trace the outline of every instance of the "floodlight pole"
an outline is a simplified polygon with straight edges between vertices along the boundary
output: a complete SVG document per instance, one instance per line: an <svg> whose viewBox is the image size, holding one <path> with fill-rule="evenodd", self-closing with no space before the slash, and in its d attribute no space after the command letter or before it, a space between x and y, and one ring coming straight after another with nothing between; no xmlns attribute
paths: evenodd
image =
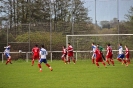
<svg viewBox="0 0 133 88"><path fill-rule="evenodd" d="M118 35L119 33L119 0L117 0L117 23L118 27L117 25L118 31ZM119 34L118 36L118 44L119 42Z"/></svg>
<svg viewBox="0 0 133 88"><path fill-rule="evenodd" d="M96 0L95 1L95 28L98 28L96 27L97 25L96 14Z"/></svg>
<svg viewBox="0 0 133 88"><path fill-rule="evenodd" d="M7 34L7 46L8 44L8 28L6 24Z"/></svg>
<svg viewBox="0 0 133 88"><path fill-rule="evenodd" d="M49 6L50 10L50 52L51 58L50 56L51 59L51 63L52 61L52 26L51 21L52 23L51 18L52 18L51 14L52 16L51 4L51 0L50 1L49 5L51 6Z"/></svg>

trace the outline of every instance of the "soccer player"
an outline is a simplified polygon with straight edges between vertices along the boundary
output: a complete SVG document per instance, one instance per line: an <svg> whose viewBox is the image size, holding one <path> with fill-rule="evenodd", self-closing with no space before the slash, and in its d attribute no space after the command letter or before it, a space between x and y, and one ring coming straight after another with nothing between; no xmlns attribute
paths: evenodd
<svg viewBox="0 0 133 88"><path fill-rule="evenodd" d="M110 61L114 67L113 55L112 48L110 44L107 44L107 52L106 57L106 61L108 64L109 65L110 65Z"/></svg>
<svg viewBox="0 0 133 88"><path fill-rule="evenodd" d="M67 55L67 51L66 46L61 47L63 48L62 53L62 57L61 55L62 61L64 61L66 65L67 63L66 57Z"/></svg>
<svg viewBox="0 0 133 88"><path fill-rule="evenodd" d="M125 45L125 54L127 65L130 64L130 60L129 57L130 55L129 50L127 45Z"/></svg>
<svg viewBox="0 0 133 88"><path fill-rule="evenodd" d="M40 57L40 58L38 65L39 69L40 67L40 72L42 72L41 62L42 64L42 62L46 64L46 65L50 70L51 72L53 70L51 66L47 63L46 55L48 55L47 51L46 50L45 48L44 50L44 45L42 45L39 53Z"/></svg>
<svg viewBox="0 0 133 88"><path fill-rule="evenodd" d="M94 54L95 52L96 58L95 63L98 68L99 68L99 63L97 62L102 62L102 63L106 68L106 65L102 58L102 56L101 51L97 48L96 47Z"/></svg>
<svg viewBox="0 0 133 88"><path fill-rule="evenodd" d="M120 42L119 46L119 50L117 59L118 61L123 63L126 64L127 67L126 60L124 60L125 54L124 56L122 44Z"/></svg>
<svg viewBox="0 0 133 88"><path fill-rule="evenodd" d="M96 57L95 53L96 47L95 43L92 43L92 51L90 52L93 52L92 57L92 63L95 64L95 57Z"/></svg>
<svg viewBox="0 0 133 88"><path fill-rule="evenodd" d="M11 60L10 51L11 45L10 44L7 46L3 48L5 48L4 53L4 54L6 57L7 58L6 65L9 63L12 64Z"/></svg>
<svg viewBox="0 0 133 88"><path fill-rule="evenodd" d="M100 51L103 59L105 62L105 58L102 51L103 51L104 48L98 44L97 43L97 47Z"/></svg>
<svg viewBox="0 0 133 88"><path fill-rule="evenodd" d="M39 50L38 45L35 45L32 49L32 55L33 53L32 58L32 67L34 64L34 60L38 59L39 61L39 56L40 48Z"/></svg>
<svg viewBox="0 0 133 88"><path fill-rule="evenodd" d="M68 50L67 54L68 52L68 65L70 63L70 59L72 59L75 65L76 62L74 56L73 49L72 45L69 43L68 44L67 52Z"/></svg>

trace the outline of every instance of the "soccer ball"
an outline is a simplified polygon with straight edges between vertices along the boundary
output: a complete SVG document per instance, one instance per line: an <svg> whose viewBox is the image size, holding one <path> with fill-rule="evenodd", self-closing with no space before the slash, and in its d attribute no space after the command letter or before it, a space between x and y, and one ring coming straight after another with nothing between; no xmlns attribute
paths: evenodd
<svg viewBox="0 0 133 88"><path fill-rule="evenodd" d="M22 50L19 50L19 53L22 53Z"/></svg>

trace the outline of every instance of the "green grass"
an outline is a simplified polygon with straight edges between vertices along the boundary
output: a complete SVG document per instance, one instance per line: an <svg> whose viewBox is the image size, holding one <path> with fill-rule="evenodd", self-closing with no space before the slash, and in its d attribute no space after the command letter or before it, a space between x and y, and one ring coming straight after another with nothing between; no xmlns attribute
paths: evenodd
<svg viewBox="0 0 133 88"><path fill-rule="evenodd" d="M100 63L100 68L97 68L96 65L92 64L91 65L91 60L78 60L76 64L71 63L69 64L65 64L61 61L54 61L52 62L48 61L51 66L53 67L53 71L50 71L43 63L42 66L43 72L39 73L39 69L37 66L37 61L36 61L34 66L31 66L31 62L17 61L13 61L13 64L11 64L5 65L5 61L4 63L0 63L0 88L133 88L133 66L132 62L128 67L126 67L117 61L115 61L115 66L107 66L107 68L103 68L105 67Z"/></svg>

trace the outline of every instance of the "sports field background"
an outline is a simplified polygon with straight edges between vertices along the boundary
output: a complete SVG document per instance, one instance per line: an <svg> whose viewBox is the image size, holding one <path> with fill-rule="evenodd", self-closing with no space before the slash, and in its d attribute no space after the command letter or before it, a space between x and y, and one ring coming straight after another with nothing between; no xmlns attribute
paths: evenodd
<svg viewBox="0 0 133 88"><path fill-rule="evenodd" d="M97 68L96 65L92 64L91 61L92 60L78 60L76 64L71 63L69 64L65 64L60 60L53 60L53 62L48 61L49 64L53 67L53 71L50 71L43 63L42 66L43 72L39 72L39 69L37 65L37 61L36 61L34 66L31 66L31 61L27 62L19 60L17 61L13 61L13 64L11 64L5 65L5 61L4 63L0 63L0 88L133 88L133 65L131 60L131 64L127 67L126 67L119 62L115 60L115 66L113 66L111 65L106 68L100 62L100 68Z"/></svg>

